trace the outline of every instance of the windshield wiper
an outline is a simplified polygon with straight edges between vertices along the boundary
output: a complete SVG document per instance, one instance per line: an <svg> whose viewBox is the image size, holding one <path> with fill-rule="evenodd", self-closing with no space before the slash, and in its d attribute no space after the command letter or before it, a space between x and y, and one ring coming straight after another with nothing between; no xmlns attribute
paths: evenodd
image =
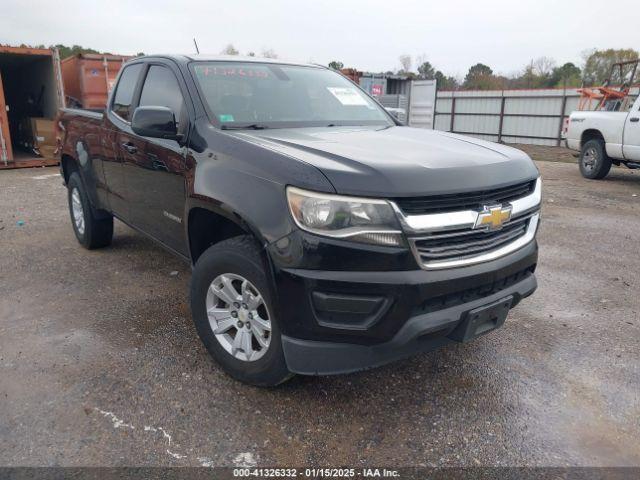
<svg viewBox="0 0 640 480"><path fill-rule="evenodd" d="M252 124L247 124L231 125L225 124L221 126L222 131L223 130L228 130L247 129L260 130L269 128L269 127L263 124L254 123Z"/></svg>

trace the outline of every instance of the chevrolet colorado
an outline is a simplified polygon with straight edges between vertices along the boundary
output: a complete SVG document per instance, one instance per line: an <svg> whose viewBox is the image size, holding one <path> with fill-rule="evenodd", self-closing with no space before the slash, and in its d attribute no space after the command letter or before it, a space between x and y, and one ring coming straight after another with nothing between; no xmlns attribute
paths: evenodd
<svg viewBox="0 0 640 480"><path fill-rule="evenodd" d="M250 58L172 55L138 57L123 66L104 113L63 109L59 121L62 145L61 173L67 186L71 222L78 241L89 250L111 244L114 216L193 264L189 297L196 330L211 355L233 377L254 385L276 385L295 373L316 375L348 372L370 368L454 341L468 341L503 325L509 310L534 291L541 184L537 168L526 154L513 148L447 133L400 126L375 100L342 75L320 66Z"/></svg>
<svg viewBox="0 0 640 480"><path fill-rule="evenodd" d="M612 163L618 165L623 164L629 168L634 169L640 168L640 96L632 105L629 111L576 111L571 113L566 135L567 147L580 152L579 161L579 167L583 176L590 179L602 179L609 173Z"/></svg>

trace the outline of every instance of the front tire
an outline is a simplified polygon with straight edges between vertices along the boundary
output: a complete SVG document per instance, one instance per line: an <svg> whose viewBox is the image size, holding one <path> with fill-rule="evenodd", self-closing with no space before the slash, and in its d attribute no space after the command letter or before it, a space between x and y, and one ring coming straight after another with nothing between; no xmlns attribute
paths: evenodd
<svg viewBox="0 0 640 480"><path fill-rule="evenodd" d="M590 179L602 179L609 173L612 163L606 152L604 142L600 139L593 139L588 141L583 145L579 162L580 170L583 177Z"/></svg>
<svg viewBox="0 0 640 480"><path fill-rule="evenodd" d="M280 326L274 314L274 308L268 280L258 246L251 236L238 236L213 245L200 256L194 268L191 281L191 312L198 334L210 354L229 375L245 383L258 386L276 386L293 376L287 369L282 346Z"/></svg>
<svg viewBox="0 0 640 480"><path fill-rule="evenodd" d="M91 206L84 186L81 177L77 172L73 172L69 177L68 186L68 202L72 225L78 242L87 249L92 249L101 248L110 245L113 237L113 217L106 213L100 217L96 216Z"/></svg>

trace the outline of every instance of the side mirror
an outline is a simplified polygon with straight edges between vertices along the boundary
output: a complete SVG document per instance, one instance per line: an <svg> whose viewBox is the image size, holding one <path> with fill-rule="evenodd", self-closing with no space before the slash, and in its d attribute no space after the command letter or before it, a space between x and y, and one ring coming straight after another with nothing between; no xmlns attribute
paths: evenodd
<svg viewBox="0 0 640 480"><path fill-rule="evenodd" d="M178 141L182 139L182 135L178 134L177 130L177 126L174 114L170 108L159 106L145 106L141 107L137 107L134 112L131 123L132 130L138 135L146 137L158 138L174 140Z"/></svg>

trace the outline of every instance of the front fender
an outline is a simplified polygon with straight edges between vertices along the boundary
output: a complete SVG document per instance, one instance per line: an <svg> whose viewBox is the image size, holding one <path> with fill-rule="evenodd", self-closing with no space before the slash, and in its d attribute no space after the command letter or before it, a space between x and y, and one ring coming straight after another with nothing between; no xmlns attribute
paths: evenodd
<svg viewBox="0 0 640 480"><path fill-rule="evenodd" d="M189 196L187 208L189 209L199 206L213 211L233 221L254 234L261 244L266 245L291 232L294 226L289 214L286 200L284 184L278 183L224 166L215 164L211 161L204 161L197 164L193 191Z"/></svg>
<svg viewBox="0 0 640 480"><path fill-rule="evenodd" d="M263 245L269 244L291 233L295 227L288 210L285 189L288 184L316 190L331 192L336 191L324 175L315 167L253 143L217 130L209 125L197 125L198 134L207 146L197 151L190 149L186 165L187 208L203 203L209 208L245 225Z"/></svg>

